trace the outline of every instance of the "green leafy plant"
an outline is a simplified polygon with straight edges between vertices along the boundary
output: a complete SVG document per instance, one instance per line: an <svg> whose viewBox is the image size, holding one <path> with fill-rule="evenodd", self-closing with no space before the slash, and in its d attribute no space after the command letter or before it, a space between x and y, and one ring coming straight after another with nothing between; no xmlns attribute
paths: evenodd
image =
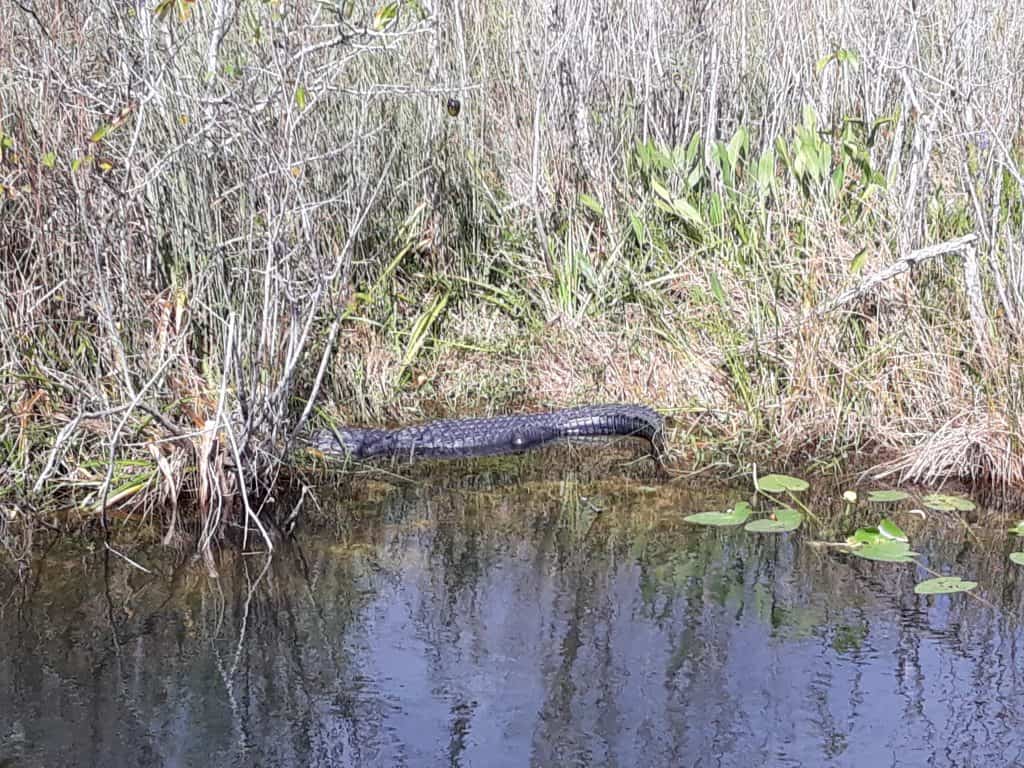
<svg viewBox="0 0 1024 768"><path fill-rule="evenodd" d="M768 475L757 479L755 485L758 492L765 495L778 505L768 510L764 516L746 523L745 530L752 533L783 533L797 530L802 523L804 516L802 512L779 502L772 494L786 493L806 512L810 512L792 494L805 490L809 487L805 480L785 475ZM755 512L747 502L737 502L733 508L724 512L707 512L697 513L684 518L688 522L700 525L713 526L735 526L745 523Z"/></svg>
<svg viewBox="0 0 1024 768"><path fill-rule="evenodd" d="M972 590L977 587L977 583L972 581L963 580L957 576L942 576L919 582L913 589L916 594L927 595L948 594Z"/></svg>
<svg viewBox="0 0 1024 768"><path fill-rule="evenodd" d="M725 512L705 512L688 515L684 520L695 524L713 526L735 526L743 523L750 517L752 510L749 504L745 502L738 502L730 509Z"/></svg>
<svg viewBox="0 0 1024 768"><path fill-rule="evenodd" d="M971 500L961 496L947 494L933 493L923 497L922 502L927 508L938 511L971 511L975 509L975 505Z"/></svg>
<svg viewBox="0 0 1024 768"><path fill-rule="evenodd" d="M865 559L889 562L913 562L918 553L912 551L909 546L908 538L898 526L887 518L883 518L876 527L860 528L846 540L851 554Z"/></svg>
<svg viewBox="0 0 1024 768"><path fill-rule="evenodd" d="M745 526L745 530L755 533L779 533L795 531L801 525L803 518L801 513L790 508L782 508L772 511L768 517L764 517L749 523Z"/></svg>
<svg viewBox="0 0 1024 768"><path fill-rule="evenodd" d="M866 497L869 502L876 503L891 503L901 501L910 498L910 494L904 491L896 489L890 489L886 490L877 490L869 491Z"/></svg>

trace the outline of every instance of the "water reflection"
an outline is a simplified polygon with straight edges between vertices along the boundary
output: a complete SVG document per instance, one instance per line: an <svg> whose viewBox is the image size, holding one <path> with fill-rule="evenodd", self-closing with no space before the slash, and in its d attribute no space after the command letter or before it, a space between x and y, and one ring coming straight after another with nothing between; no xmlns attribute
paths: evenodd
<svg viewBox="0 0 1024 768"><path fill-rule="evenodd" d="M1021 587L999 549L950 532L914 547L983 581L998 611L963 596L928 600L912 595L913 568L856 562L804 544L795 536L768 537L696 529L681 522L684 512L723 500L620 476L614 481L496 482L494 476L462 483L377 485L325 512L341 523L329 532L307 530L273 559L224 554L215 580L200 565L163 563L160 552L138 554L155 573L147 576L115 558L54 552L35 565L34 584L12 590L3 607L0 657L0 753L5 765L698 766L1004 766L1024 759L1024 679L1019 664Z"/></svg>

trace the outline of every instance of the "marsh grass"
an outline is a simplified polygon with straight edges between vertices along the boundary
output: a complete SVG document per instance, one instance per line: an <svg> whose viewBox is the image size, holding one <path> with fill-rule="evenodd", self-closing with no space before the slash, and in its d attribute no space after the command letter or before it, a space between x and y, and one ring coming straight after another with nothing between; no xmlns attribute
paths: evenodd
<svg viewBox="0 0 1024 768"><path fill-rule="evenodd" d="M311 419L396 422L427 416L618 399L648 401L676 417L673 440L680 462L845 461L860 451L881 450L893 475L922 482L963 475L1001 486L1021 484L1021 324L1024 307L1021 107L1024 13L1016 4L934 2L917 9L884 2L609 3L596 0L502 3L151 2L3 0L5 22L0 32L0 281L1 502L7 532L68 507L110 529L112 513L153 520L168 541L190 532L207 554L229 525L269 547L264 508L282 477L295 483L294 439ZM444 108L453 95L463 104L455 119Z"/></svg>

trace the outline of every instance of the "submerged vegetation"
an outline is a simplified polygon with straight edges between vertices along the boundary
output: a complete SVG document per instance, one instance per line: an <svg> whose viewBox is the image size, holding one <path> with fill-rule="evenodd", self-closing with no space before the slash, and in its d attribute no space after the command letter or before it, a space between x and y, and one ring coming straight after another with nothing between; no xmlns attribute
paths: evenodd
<svg viewBox="0 0 1024 768"><path fill-rule="evenodd" d="M609 400L645 401L675 418L670 443L680 466L804 461L830 468L869 452L888 478L932 483L952 476L1001 488L1024 485L1021 364L1024 309L1024 137L1021 126L1024 9L1019 4L838 2L694 4L554 0L546 3L288 3L260 0L60 3L8 3L0 41L0 213L0 526L71 507L106 526L111 517L155 515L169 542L183 526L195 531L205 552L230 523L264 538L263 509L284 472L295 483L295 438L315 420L377 424Z"/></svg>

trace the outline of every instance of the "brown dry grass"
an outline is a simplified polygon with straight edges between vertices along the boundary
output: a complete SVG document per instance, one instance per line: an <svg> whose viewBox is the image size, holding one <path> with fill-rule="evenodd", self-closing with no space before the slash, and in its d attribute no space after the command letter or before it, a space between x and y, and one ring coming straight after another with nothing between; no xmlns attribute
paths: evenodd
<svg viewBox="0 0 1024 768"><path fill-rule="evenodd" d="M836 461L871 446L883 448L905 478L979 477L1000 487L1020 484L1024 287L1021 106L1024 11L1019 4L800 1L693 4L558 0L543 3L402 5L397 23L378 29L371 8L221 0L175 4L167 14L110 0L82 3L0 0L0 174L0 496L5 525L49 518L56 503L106 524L113 509L156 523L169 539L193 531L206 551L234 524L271 546L261 511L292 466L294 439L313 420L329 416L369 424L620 399L647 401L676 417L680 460ZM863 286L914 250L969 234L976 242ZM821 179L808 176L808 158L828 152ZM450 95L463 101L457 120L443 110Z"/></svg>

